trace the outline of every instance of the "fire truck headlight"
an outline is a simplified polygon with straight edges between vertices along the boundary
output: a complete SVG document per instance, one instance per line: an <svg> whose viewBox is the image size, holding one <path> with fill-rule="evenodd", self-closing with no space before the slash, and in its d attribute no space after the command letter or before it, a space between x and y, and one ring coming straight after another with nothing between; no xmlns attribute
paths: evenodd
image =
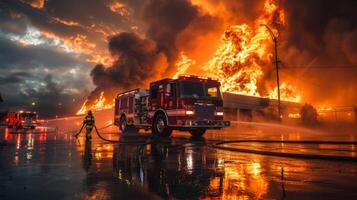
<svg viewBox="0 0 357 200"><path fill-rule="evenodd" d="M221 111L217 111L216 114L218 116L223 116L223 112Z"/></svg>
<svg viewBox="0 0 357 200"><path fill-rule="evenodd" d="M186 115L194 115L194 111L190 110L186 110Z"/></svg>

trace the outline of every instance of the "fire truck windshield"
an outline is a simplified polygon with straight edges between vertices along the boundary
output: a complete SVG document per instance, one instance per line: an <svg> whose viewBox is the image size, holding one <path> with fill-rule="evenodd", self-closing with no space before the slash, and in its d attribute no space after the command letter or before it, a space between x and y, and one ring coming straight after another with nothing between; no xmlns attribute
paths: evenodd
<svg viewBox="0 0 357 200"><path fill-rule="evenodd" d="M204 83L193 81L187 80L183 80L185 81L180 81L180 93L182 98L220 98L221 96L218 83Z"/></svg>
<svg viewBox="0 0 357 200"><path fill-rule="evenodd" d="M32 113L21 113L19 117L23 119L29 118L33 119L36 119L37 118L36 114Z"/></svg>

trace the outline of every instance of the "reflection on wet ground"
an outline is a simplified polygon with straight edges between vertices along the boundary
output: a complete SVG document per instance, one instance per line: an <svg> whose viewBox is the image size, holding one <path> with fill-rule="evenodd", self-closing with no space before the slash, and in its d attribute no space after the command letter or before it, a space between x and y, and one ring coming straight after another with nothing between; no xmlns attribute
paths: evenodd
<svg viewBox="0 0 357 200"><path fill-rule="evenodd" d="M72 136L81 124L80 117L49 122L48 127L40 127L33 131L22 130L18 132L10 129L0 128L0 141L6 141L7 145L0 147L0 199L165 199L169 198L180 199L325 199L357 199L357 164L353 162L343 162L286 158L234 152L212 148L211 144L224 140L254 139L291 140L336 140L354 141L355 135L329 135L309 130L274 125L241 123L223 131L210 131L204 139L196 140L191 138L185 132L174 132L173 137L164 139L153 138L149 133L142 132L138 135L119 136L116 126L103 129L103 136L108 139L120 140L120 143L107 143L94 136L92 141L86 141L83 135L77 140ZM356 145L257 143L249 143L237 144L233 143L224 145L248 149L256 149L268 151L356 156ZM111 122L105 121L97 126L102 127Z"/></svg>
<svg viewBox="0 0 357 200"><path fill-rule="evenodd" d="M230 143L222 145L228 147L237 147L245 149L255 150L259 150L272 152L293 153L299 154L304 155L302 154L317 155L315 154L321 155L344 156L357 157L357 150L355 144L304 144L282 143L262 143L251 142L247 143Z"/></svg>

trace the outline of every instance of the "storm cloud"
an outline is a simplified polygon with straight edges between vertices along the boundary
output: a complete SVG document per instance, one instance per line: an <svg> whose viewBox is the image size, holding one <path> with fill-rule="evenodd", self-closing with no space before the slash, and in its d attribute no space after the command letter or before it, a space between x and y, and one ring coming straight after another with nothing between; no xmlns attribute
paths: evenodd
<svg viewBox="0 0 357 200"><path fill-rule="evenodd" d="M93 66L99 62L108 62L107 47L108 37L123 30L131 29L133 25L129 17L131 9L123 5L114 9L115 1L106 1L96 0L84 1L24 0L5 0L0 2L0 47L1 51L0 58L0 91L5 101L0 110L15 110L21 108L38 109L42 116L50 117L73 114L87 96L89 91L93 89L93 85L89 75ZM120 12L125 9L129 10L123 16ZM36 103L37 107L31 107L32 102ZM54 84L56 87L43 88Z"/></svg>

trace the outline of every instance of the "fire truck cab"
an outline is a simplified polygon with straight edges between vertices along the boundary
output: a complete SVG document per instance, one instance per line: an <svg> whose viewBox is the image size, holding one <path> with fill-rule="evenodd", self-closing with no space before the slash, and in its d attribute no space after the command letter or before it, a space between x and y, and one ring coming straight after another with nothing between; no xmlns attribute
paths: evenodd
<svg viewBox="0 0 357 200"><path fill-rule="evenodd" d="M12 128L14 127L18 129L23 128L29 128L33 129L36 127L38 118L38 114L36 112L26 111L20 111L16 112L9 112L7 115L6 121L8 128Z"/></svg>
<svg viewBox="0 0 357 200"><path fill-rule="evenodd" d="M203 135L207 129L220 129L229 126L231 122L223 120L223 103L220 91L220 85L219 81L210 78L194 76L184 75L174 79L164 79L151 83L149 89L137 89L118 94L115 100L115 125L119 126L120 129L123 133L129 129L151 129L153 134L160 136L170 136L173 130L189 131L195 137L199 137Z"/></svg>

